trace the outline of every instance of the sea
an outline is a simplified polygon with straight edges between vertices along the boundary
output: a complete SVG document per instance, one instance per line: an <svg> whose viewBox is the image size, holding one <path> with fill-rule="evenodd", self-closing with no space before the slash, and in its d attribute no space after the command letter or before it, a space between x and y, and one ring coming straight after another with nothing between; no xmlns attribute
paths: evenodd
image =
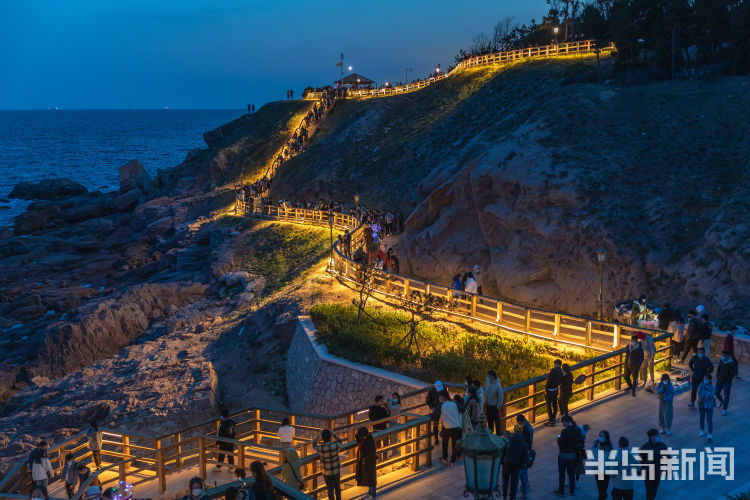
<svg viewBox="0 0 750 500"><path fill-rule="evenodd" d="M25 210L30 201L9 199L8 195L19 181L34 181L56 177L66 177L93 190L107 191L119 188L118 167L130 160L138 159L152 176L160 169L179 165L191 149L206 146L201 135L242 115L244 110L0 110L0 227L12 226L14 217Z"/></svg>

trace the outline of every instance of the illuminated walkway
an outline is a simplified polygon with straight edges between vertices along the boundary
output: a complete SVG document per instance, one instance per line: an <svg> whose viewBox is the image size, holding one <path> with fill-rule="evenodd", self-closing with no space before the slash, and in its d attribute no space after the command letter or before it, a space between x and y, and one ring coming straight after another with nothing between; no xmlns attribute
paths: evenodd
<svg viewBox="0 0 750 500"><path fill-rule="evenodd" d="M703 452L705 447L734 447L735 479L729 482L722 477L708 476L703 482L698 479L698 461L696 461L696 475L693 481L662 481L657 498L678 498L687 493L685 500L715 500L741 487L750 488L750 445L750 429L745 422L750 406L750 383L746 380L734 381L729 415L723 417L719 409L714 411L714 440L712 444L698 436L698 410L688 408L689 390L676 395L674 404L675 412L672 437L662 436L663 441L673 448L698 448ZM593 403L575 413L574 418L579 425L588 424L592 427L587 439L587 449L602 429L608 430L614 442L622 435L629 439L632 446L639 446L647 441L646 430L658 427L658 400L656 395L643 391L634 399L624 391L607 399ZM432 468L417 476L407 477L390 487L386 481L397 479L398 473L381 477L379 500L452 500L463 498L464 473L461 467L448 468L436 460ZM528 497L533 500L558 498L552 493L557 487L557 452L556 437L562 427L558 424L554 429L535 425L534 448L537 452L536 462L529 472L531 488ZM579 489L573 498L594 499L598 495L594 478L582 476ZM635 499L646 498L643 483L638 482L635 489ZM353 489L345 498L360 498L362 494L352 496ZM748 370L744 364L740 369Z"/></svg>

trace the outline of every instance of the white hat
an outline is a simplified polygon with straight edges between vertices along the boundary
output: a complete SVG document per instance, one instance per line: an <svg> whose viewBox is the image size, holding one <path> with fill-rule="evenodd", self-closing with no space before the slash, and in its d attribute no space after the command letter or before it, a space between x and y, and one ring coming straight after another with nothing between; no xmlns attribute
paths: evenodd
<svg viewBox="0 0 750 500"><path fill-rule="evenodd" d="M441 381L436 381L434 384L435 389L440 392L441 391L443 391L444 387Z"/></svg>
<svg viewBox="0 0 750 500"><path fill-rule="evenodd" d="M475 264L473 267L473 269L478 270L479 268L479 266Z"/></svg>

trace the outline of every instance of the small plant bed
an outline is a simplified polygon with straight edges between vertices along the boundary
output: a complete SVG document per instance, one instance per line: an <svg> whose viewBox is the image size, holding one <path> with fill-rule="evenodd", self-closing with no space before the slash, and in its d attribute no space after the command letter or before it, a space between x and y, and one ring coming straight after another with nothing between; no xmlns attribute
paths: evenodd
<svg viewBox="0 0 750 500"><path fill-rule="evenodd" d="M462 329L442 327L426 321L417 325L418 334L425 340L420 356L414 347L408 349L407 342L398 343L410 332L409 317L402 313L369 309L357 325L357 309L356 305L317 304L309 310L316 327L318 341L324 344L332 354L351 360L394 371L426 381L438 380L461 384L466 374L483 380L487 370L495 370L504 386L514 384L544 374L551 368L552 360L558 357L571 364L587 359L586 355L558 349L547 343L534 340L503 336L500 332L486 335L468 332Z"/></svg>

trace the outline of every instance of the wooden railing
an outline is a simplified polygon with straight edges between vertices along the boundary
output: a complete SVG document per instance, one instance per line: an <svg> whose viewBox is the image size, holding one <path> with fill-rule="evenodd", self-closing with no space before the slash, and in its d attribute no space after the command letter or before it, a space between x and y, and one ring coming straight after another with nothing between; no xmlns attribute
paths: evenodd
<svg viewBox="0 0 750 500"><path fill-rule="evenodd" d="M460 62L449 72L408 84L387 88L354 90L349 92L348 97L383 97L403 94L419 90L448 77L464 69L482 66L512 63L519 60L533 58L589 53L595 50L595 43L591 40L567 42L500 52L479 56L472 56ZM610 45L601 49L604 51L613 50L614 46Z"/></svg>

